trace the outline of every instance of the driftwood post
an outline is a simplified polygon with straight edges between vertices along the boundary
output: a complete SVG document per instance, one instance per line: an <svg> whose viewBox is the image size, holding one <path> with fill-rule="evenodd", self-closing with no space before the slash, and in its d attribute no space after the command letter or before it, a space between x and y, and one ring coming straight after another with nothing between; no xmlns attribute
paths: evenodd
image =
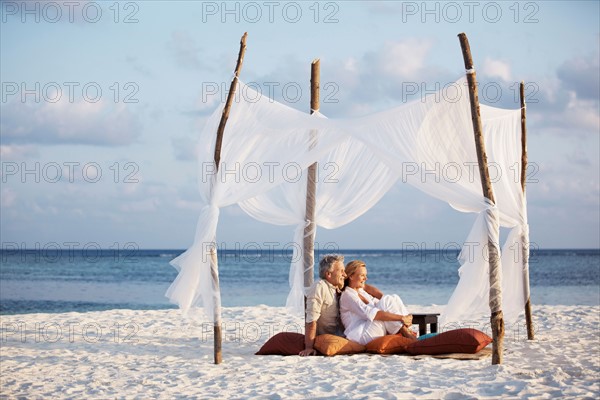
<svg viewBox="0 0 600 400"><path fill-rule="evenodd" d="M533 326L531 305L530 292L529 269L528 270L529 256L529 242L528 233L524 231L522 240L523 244L522 254L523 270L524 270L523 277L524 281L525 311L528 340L534 340L534 331ZM520 85L521 126L521 147L522 151L521 158L521 185L523 194L525 197L526 183L527 157L527 146L526 115L525 90L524 82L522 81Z"/></svg>
<svg viewBox="0 0 600 400"><path fill-rule="evenodd" d="M240 48L234 75L222 114L217 132L217 136L214 155L215 169L215 177L219 167L224 130L228 119L237 84L243 61L246 45L247 31L242 37L240 43ZM214 305L214 363L219 365L222 361L222 349L221 315L220 311L221 307L217 257L215 247L211 245L211 275L215 292Z"/></svg>
<svg viewBox="0 0 600 400"><path fill-rule="evenodd" d="M472 120L474 132L477 155L482 186L484 196L492 203L495 204L495 199L489 173L481 120L476 77L468 40L465 33L459 33L459 38L464 60L465 67L467 74ZM502 364L504 328L503 313L501 307L501 268L498 248L498 244L488 239L489 265L490 287L489 299L491 312L491 316L490 320L491 324L493 341L492 364Z"/></svg>
<svg viewBox="0 0 600 400"><path fill-rule="evenodd" d="M313 270L314 262L314 247L315 227L316 182L317 164L316 162L309 166L307 173L307 187L306 202L305 219L307 223L304 229L303 250L304 287L311 287L314 281L314 274ZM319 110L320 63L320 59L315 59L311 64L311 86L310 115ZM316 138L313 131L311 133L310 148L314 147Z"/></svg>

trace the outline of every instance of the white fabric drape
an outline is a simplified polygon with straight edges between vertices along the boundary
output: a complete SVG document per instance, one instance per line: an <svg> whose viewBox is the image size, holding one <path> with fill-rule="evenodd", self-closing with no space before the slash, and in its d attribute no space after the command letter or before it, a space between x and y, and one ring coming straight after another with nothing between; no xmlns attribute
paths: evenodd
<svg viewBox="0 0 600 400"><path fill-rule="evenodd" d="M328 133L326 128L319 129L317 146L309 146L314 139L310 133L314 130L312 124L319 122L318 118L308 118L298 111L262 96L252 89L242 84L238 84L237 92L242 94L232 107L224 137L219 168L215 174L213 158L216 139L215 134L221 117L222 106L212 114L200 135L198 151L198 181L202 208L198 221L194 242L188 250L170 263L180 272L166 292L168 298L185 312L192 306L202 303L207 311L207 315L214 322L215 309L221 300L216 287L212 284L211 269L219 271L214 261L216 227L220 208L254 197L286 181L294 182L301 178L301 172L335 145L335 135Z"/></svg>
<svg viewBox="0 0 600 400"><path fill-rule="evenodd" d="M233 104L224 138L219 173L211 179L205 179L206 170L211 168L215 134L221 111L217 109L201 134L199 184L204 209L201 213L194 243L190 249L172 262L181 271L166 295L184 309L201 302L213 311L214 287L204 281L210 281L210 262L203 247L213 244L219 207L237 203L255 219L275 224L295 226L294 251L302 252L305 221L306 167L318 161L316 209L316 225L330 229L344 225L365 213L398 181L410 184L464 212L481 213L464 245L476 242L480 247L468 255L465 246L461 254L460 282L443 315L445 323L463 319L481 311L481 304L486 305L489 288L487 276L487 242L498 243L497 225L513 228L502 252L503 273L511 282L504 286L503 311L523 309L522 265L510 261L508 248L519 245L526 231L525 201L518 181L510 175L520 157L519 127L520 111L481 107L488 158L500 173L492 178L497 203L494 207L483 198L477 164L466 81L462 78L452 86L457 91L451 99L435 94L414 102L366 117L341 120L319 118L297 111L262 96L240 82L238 87L239 101ZM303 307L303 269L301 253L294 255L290 271L290 293L286 305L298 309ZM469 291L460 290L468 282Z"/></svg>
<svg viewBox="0 0 600 400"><path fill-rule="evenodd" d="M371 150L355 139L347 138L319 160L318 166L315 213L317 225L329 229L333 229L352 221L368 210L387 192L397 179L396 174L386 165L378 160ZM294 236L295 249L300 250L300 256L293 258L290 270L290 293L285 304L297 312L302 312L304 305L304 268L302 256L303 244L304 214L306 202L306 178L297 183L285 182L269 192L240 203L241 207L251 216L262 221L282 225L297 225Z"/></svg>

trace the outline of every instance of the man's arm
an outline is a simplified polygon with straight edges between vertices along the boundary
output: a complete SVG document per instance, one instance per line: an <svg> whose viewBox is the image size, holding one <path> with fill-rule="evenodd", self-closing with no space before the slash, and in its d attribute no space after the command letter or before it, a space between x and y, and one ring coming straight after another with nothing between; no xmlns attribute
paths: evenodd
<svg viewBox="0 0 600 400"><path fill-rule="evenodd" d="M316 321L312 321L314 322L306 323L305 328L305 349L298 354L301 356L306 356L315 355L316 353L313 347L316 336L316 329L317 325Z"/></svg>
<svg viewBox="0 0 600 400"><path fill-rule="evenodd" d="M306 321L310 321L305 323L305 349L298 354L301 356L308 356L316 354L316 352L313 347L316 336L317 326L317 322L320 317L323 302L322 298L322 294L318 289L320 284L316 283L311 288L307 294L306 303Z"/></svg>
<svg viewBox="0 0 600 400"><path fill-rule="evenodd" d="M380 300L383 296L383 292L382 292L377 288L376 287L365 283L364 288L365 291L372 296Z"/></svg>

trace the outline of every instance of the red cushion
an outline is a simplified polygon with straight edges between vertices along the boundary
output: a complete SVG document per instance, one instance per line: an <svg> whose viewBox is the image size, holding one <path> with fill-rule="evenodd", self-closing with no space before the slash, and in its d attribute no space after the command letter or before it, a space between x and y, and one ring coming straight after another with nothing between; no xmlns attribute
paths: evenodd
<svg viewBox="0 0 600 400"><path fill-rule="evenodd" d="M368 343L366 347L366 350L371 353L384 354L398 354L406 352L406 347L417 340L414 338L408 338L401 335L388 335L377 338Z"/></svg>
<svg viewBox="0 0 600 400"><path fill-rule="evenodd" d="M407 346L407 352L413 355L425 354L430 355L454 353L464 353L473 354L478 352L492 342L492 338L480 331L472 328L463 328L444 332L428 339L417 341Z"/></svg>
<svg viewBox="0 0 600 400"><path fill-rule="evenodd" d="M270 338L255 355L298 355L304 348L304 335L299 333L291 332L281 332Z"/></svg>

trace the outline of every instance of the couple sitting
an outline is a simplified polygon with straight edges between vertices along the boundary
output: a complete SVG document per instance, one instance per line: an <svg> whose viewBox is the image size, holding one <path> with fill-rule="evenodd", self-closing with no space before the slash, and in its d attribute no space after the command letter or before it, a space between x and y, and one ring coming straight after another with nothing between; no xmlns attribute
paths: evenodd
<svg viewBox="0 0 600 400"><path fill-rule="evenodd" d="M365 263L359 260L351 261L344 268L344 257L340 255L325 255L319 263L319 275L321 279L310 288L307 294L305 340L305 349L300 352L301 356L313 355L317 353L313 348L316 336L323 334L334 334L364 345L377 337L398 333L411 338L415 337L408 329L412 322L412 316L408 314L406 308L398 295L385 295L376 288L365 283L367 279L367 271Z"/></svg>

